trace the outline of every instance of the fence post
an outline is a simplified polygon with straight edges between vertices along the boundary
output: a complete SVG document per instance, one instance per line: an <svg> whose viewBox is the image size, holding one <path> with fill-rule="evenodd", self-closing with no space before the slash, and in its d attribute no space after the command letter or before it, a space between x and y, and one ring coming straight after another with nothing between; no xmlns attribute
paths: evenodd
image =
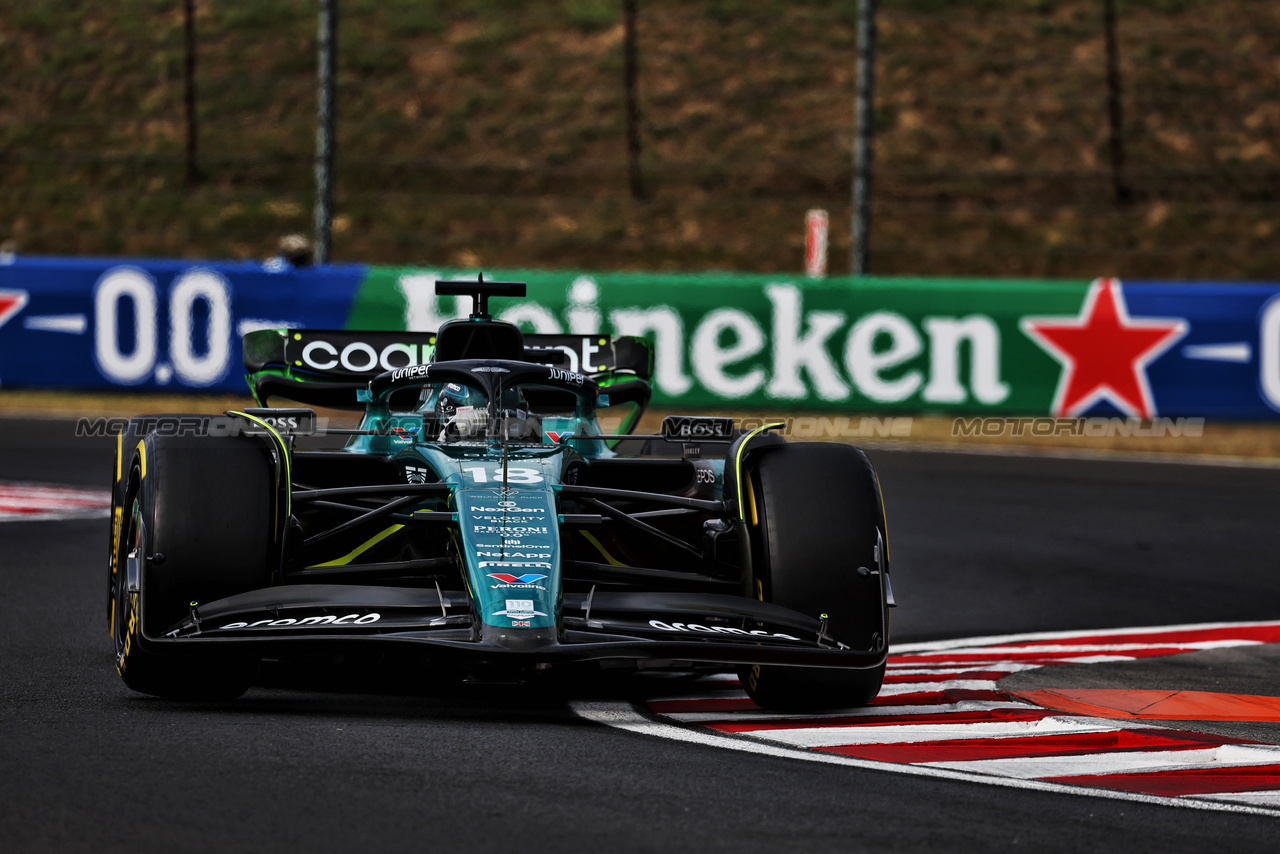
<svg viewBox="0 0 1280 854"><path fill-rule="evenodd" d="M1106 49L1109 127L1109 145L1113 188L1117 203L1124 204L1131 200L1132 194L1124 179L1124 151L1120 75L1118 55L1116 0L1104 0L1104 18Z"/></svg>
<svg viewBox="0 0 1280 854"><path fill-rule="evenodd" d="M196 40L194 0L184 0L184 30L185 40L184 83L184 103L187 128L186 149L186 181L188 185L195 185L199 179L197 163L196 69Z"/></svg>
<svg viewBox="0 0 1280 854"><path fill-rule="evenodd" d="M319 0L318 43L317 144L315 168L316 182L316 194L314 214L315 244L315 263L320 264L328 263L330 255L332 208L332 170L334 155L334 82L337 44L336 40L338 0Z"/></svg>
<svg viewBox="0 0 1280 854"><path fill-rule="evenodd" d="M867 274L869 266L870 202L873 122L875 31L876 0L860 0L857 49L857 90L855 112L854 175L852 191L852 251L851 266L854 277Z"/></svg>
<svg viewBox="0 0 1280 854"><path fill-rule="evenodd" d="M637 9L637 0L623 0L624 22L624 81L626 108L626 123L629 187L633 198L643 200L646 196L640 169L641 143L639 126L640 120L637 88L638 68L636 27Z"/></svg>

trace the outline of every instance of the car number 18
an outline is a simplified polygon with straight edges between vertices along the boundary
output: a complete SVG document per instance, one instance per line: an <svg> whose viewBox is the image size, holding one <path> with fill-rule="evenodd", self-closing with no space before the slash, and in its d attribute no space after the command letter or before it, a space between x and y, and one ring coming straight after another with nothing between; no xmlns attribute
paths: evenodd
<svg viewBox="0 0 1280 854"><path fill-rule="evenodd" d="M521 467L508 467L506 482L520 484L531 484L542 483L545 479L537 469ZM462 471L476 483L501 482L503 478L502 467L497 467L493 469L478 466L462 468Z"/></svg>

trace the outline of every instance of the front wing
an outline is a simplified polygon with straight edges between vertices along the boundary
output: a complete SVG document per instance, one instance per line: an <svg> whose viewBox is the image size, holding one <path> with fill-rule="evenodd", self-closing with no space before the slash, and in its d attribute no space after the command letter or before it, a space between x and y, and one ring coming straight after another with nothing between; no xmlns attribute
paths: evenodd
<svg viewBox="0 0 1280 854"><path fill-rule="evenodd" d="M142 636L141 643L156 654L189 655L239 653L258 657L373 652L391 645L478 666L531 667L535 664L616 659L678 661L731 664L779 664L848 669L875 669L886 661L887 648L854 651L826 637L821 621L776 605L732 595L704 593L594 593L588 597L566 597L561 628L499 628L474 622L466 592L328 584L271 587L201 605L159 637Z"/></svg>

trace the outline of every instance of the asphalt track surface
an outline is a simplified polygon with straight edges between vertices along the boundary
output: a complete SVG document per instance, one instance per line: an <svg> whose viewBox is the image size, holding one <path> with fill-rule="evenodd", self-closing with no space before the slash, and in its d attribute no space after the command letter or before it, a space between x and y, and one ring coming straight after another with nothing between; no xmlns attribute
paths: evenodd
<svg viewBox="0 0 1280 854"><path fill-rule="evenodd" d="M106 519L2 523L0 529L0 848L6 851L510 851L894 851L937 850L1130 851L1275 850L1277 819L992 787L771 757L647 737L589 723L571 714L569 701L642 693L635 679L537 687L438 684L421 674L395 681L375 672L339 673L338 689L308 673L271 671L241 700L227 704L182 704L131 694L115 675L103 607ZM1273 470L873 450L888 506L895 591L895 642L1015 632L1279 618L1280 472ZM0 479L106 487L111 465L109 444L74 440L68 423L0 419Z"/></svg>

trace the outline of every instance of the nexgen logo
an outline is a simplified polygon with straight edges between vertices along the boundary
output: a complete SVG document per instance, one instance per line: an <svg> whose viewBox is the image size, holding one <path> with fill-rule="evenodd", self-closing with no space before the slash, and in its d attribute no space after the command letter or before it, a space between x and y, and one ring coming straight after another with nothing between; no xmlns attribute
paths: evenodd
<svg viewBox="0 0 1280 854"><path fill-rule="evenodd" d="M315 340L306 344L302 351L302 361L308 367L319 370L333 370L339 367L353 373L372 373L400 369L421 364L419 345L397 342L386 345L380 352L367 342L355 341L347 344L340 350L330 342L323 340Z"/></svg>

